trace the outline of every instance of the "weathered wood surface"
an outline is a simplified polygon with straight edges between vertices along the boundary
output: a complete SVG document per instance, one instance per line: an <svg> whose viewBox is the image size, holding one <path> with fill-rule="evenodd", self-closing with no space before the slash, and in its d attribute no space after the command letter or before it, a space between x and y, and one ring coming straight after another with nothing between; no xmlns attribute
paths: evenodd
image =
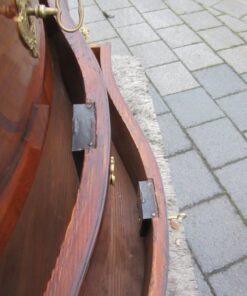
<svg viewBox="0 0 247 296"><path fill-rule="evenodd" d="M108 183L109 173L110 147L110 136L111 138L109 107L107 98L107 94L100 68L92 52L84 40L82 35L79 31L72 34L62 32L63 36L58 36L57 44L62 44L66 40L71 49L65 52L74 56L74 60L79 64L80 76L83 80L86 98L86 102L90 102L95 104L97 121L96 126L96 130L97 137L96 142L98 147L85 151L82 175L76 201L60 252L45 292L46 295L78 295L83 280L85 276L94 247L101 221L105 200ZM61 6L63 13L63 18L66 25L73 26L73 22L69 14L66 1L62 1ZM71 64L62 67L71 71ZM62 55L64 62L68 61ZM73 84L73 79L69 81ZM53 0L49 3L53 4ZM63 76L66 77L66 72Z"/></svg>
<svg viewBox="0 0 247 296"><path fill-rule="evenodd" d="M96 245L85 280L82 285L80 295L86 296L97 295L103 296L114 295L118 296L139 295L143 295L143 291L145 276L145 259L146 255L145 244L145 240L139 234L141 223L137 206L138 198L135 189L122 161L113 145L112 144L111 155L115 157L115 174L116 180L115 185L109 185L104 212L99 235L97 240Z"/></svg>
<svg viewBox="0 0 247 296"><path fill-rule="evenodd" d="M110 100L112 129L112 138L117 150L124 162L127 169L135 184L137 181L151 179L153 180L158 207L158 216L152 219L152 231L149 235L149 239L148 248L150 248L150 253L147 252L147 260L149 265L149 274L145 281L146 283L145 294L155 296L164 296L167 284L168 264L168 238L167 215L165 203L165 196L162 182L159 170L157 164L150 147L135 120L127 105L124 101L116 84L112 72L111 61L110 44L103 45L95 52L99 59Z"/></svg>

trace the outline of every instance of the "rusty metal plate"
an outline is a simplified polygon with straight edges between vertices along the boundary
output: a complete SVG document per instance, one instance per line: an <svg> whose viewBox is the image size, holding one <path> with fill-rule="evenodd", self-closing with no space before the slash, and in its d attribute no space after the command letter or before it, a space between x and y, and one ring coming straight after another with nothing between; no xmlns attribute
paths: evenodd
<svg viewBox="0 0 247 296"><path fill-rule="evenodd" d="M80 151L91 148L95 148L96 146L96 126L95 105L93 104L74 104L73 106L72 133L72 151Z"/></svg>
<svg viewBox="0 0 247 296"><path fill-rule="evenodd" d="M144 220L151 219L157 216L158 215L158 211L157 206L155 192L153 182L152 180L148 180L146 181L140 181L139 184L140 204L141 214L141 218Z"/></svg>

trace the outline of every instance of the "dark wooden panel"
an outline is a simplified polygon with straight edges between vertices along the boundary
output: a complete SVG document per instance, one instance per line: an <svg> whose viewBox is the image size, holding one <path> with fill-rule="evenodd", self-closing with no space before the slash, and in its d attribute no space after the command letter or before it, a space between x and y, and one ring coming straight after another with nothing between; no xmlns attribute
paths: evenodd
<svg viewBox="0 0 247 296"><path fill-rule="evenodd" d="M137 195L125 167L114 146L113 145L111 155L115 156L115 171L116 181L115 185L109 185L105 208L99 235L86 277L80 293L81 296L90 296L94 295L107 296L112 295L116 296L143 295L145 268L145 254L144 239L140 237L139 232L141 223L139 219L139 214L137 205L138 199Z"/></svg>

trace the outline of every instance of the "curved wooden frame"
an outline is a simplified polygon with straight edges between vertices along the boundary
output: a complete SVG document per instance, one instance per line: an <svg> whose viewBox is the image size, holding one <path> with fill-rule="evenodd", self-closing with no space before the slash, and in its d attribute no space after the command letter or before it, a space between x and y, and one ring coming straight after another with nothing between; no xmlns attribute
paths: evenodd
<svg viewBox="0 0 247 296"><path fill-rule="evenodd" d="M117 86L112 72L111 61L111 52L109 44L99 45L98 56L108 93L110 101L113 105L115 110L119 115L118 121L123 126L120 128L125 128L131 139L132 143L136 148L140 158L144 166L144 172L146 179L152 179L154 183L159 215L152 219L152 235L153 240L152 245L152 257L151 261L149 282L146 287L147 295L152 296L165 295L167 282L168 266L168 233L167 216L165 204L165 198L163 186L159 170L155 158L149 145L135 119L124 100ZM120 136L120 139L114 138L114 134L112 134L115 145L119 144L118 148L121 156L121 149L123 140ZM133 163L138 166L137 160L136 162L134 158L129 164L131 167ZM129 174L134 168L130 167ZM129 152L129 159L131 156L132 151ZM126 154L126 151L122 151L122 154ZM139 171L143 171L141 167ZM128 145L129 148L132 145Z"/></svg>
<svg viewBox="0 0 247 296"><path fill-rule="evenodd" d="M51 276L46 288L45 295L77 295L86 272L98 233L104 206L109 176L110 142L111 133L110 130L110 123L109 108L106 91L102 75L97 61L89 47L85 42L81 33L77 32L71 34L63 32L65 42L69 44L78 63L84 82L86 98L86 102L95 104L96 112L97 149L92 148L85 152L81 183L78 192L77 198L61 249ZM69 13L66 1L61 2L65 24L72 27L73 23ZM96 184L91 184L93 179Z"/></svg>

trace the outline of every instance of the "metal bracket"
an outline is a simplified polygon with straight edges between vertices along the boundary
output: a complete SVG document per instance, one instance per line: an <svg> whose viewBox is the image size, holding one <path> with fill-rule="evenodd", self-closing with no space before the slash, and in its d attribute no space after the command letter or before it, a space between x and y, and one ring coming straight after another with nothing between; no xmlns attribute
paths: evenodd
<svg viewBox="0 0 247 296"><path fill-rule="evenodd" d="M139 191L141 203L141 217L143 220L150 219L154 218L158 213L155 194L153 183L152 180L148 180L146 181L140 181L139 184Z"/></svg>
<svg viewBox="0 0 247 296"><path fill-rule="evenodd" d="M95 105L93 104L75 104L73 105L72 140L72 151L81 151L86 149L95 148L96 146L96 118Z"/></svg>
<svg viewBox="0 0 247 296"><path fill-rule="evenodd" d="M140 214L142 221L140 232L140 236L144 236L147 234L150 224L151 219L157 216L158 216L158 208L157 206L155 192L153 182L152 180L148 180L146 181L140 181L139 184L140 207Z"/></svg>

